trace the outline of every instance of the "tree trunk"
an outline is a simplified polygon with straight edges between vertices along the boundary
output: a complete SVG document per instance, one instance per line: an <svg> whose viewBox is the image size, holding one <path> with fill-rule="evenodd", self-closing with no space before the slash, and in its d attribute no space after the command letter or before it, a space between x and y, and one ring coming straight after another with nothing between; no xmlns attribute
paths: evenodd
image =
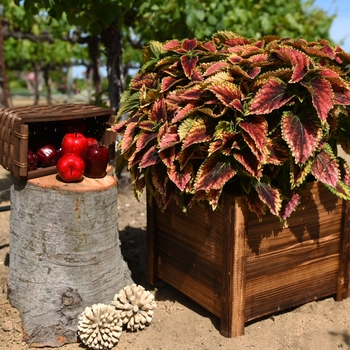
<svg viewBox="0 0 350 350"><path fill-rule="evenodd" d="M39 93L39 64L38 62L34 62L34 105L39 105L39 98L40 100Z"/></svg>
<svg viewBox="0 0 350 350"><path fill-rule="evenodd" d="M44 75L44 80L47 92L47 104L50 105L52 104L52 94L50 81L49 74L49 69L48 67L44 67L43 71Z"/></svg>
<svg viewBox="0 0 350 350"><path fill-rule="evenodd" d="M117 27L112 24L104 30L101 35L101 40L104 45L106 50L109 91L110 107L115 111L119 108L119 104L121 95L124 90L125 86L125 80L123 72L122 58L123 54L123 43L121 30Z"/></svg>
<svg viewBox="0 0 350 350"><path fill-rule="evenodd" d="M99 70L100 72L100 57L99 40L98 36L94 35L90 39L88 43L89 55L90 60L92 65L92 71L93 75L92 76L94 84L95 90L95 95L98 96L101 92L101 80Z"/></svg>
<svg viewBox="0 0 350 350"><path fill-rule="evenodd" d="M127 285L133 283L130 272L121 254L117 223L118 219L117 206L117 189L115 177L108 175L101 179L93 179L85 178L81 183L65 183L57 180L56 175L51 175L40 178L28 180L27 182L14 180L11 190L10 250L10 267L8 280L9 290L9 301L21 313L25 341L33 347L51 346L56 347L77 341L77 323L79 315L84 311L85 307L98 303L110 304L115 294Z"/></svg>

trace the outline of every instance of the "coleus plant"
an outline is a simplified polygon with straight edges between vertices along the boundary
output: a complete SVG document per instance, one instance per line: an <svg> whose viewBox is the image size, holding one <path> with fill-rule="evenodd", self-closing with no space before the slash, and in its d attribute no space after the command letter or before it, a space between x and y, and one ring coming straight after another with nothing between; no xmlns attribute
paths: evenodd
<svg viewBox="0 0 350 350"><path fill-rule="evenodd" d="M350 84L349 79L350 55L338 46L332 46L325 40L309 42L303 39L282 38L274 36L264 37L258 40L246 38L231 32L223 31L215 34L210 40L200 41L194 39L172 40L162 43L153 41L143 50L143 65L124 93L115 123L111 129L122 136L119 144L120 152L117 168L126 166L131 174L136 196L140 195L145 187L161 209L165 209L173 199L186 211L196 201L208 201L214 210L220 205L223 194L228 193L245 197L249 207L260 219L268 211L284 220L296 209L300 201L300 191L308 181L317 180L343 199L350 200L350 170L345 160L338 156L338 146L342 147L346 153L350 153ZM120 118L127 115L127 119Z"/></svg>

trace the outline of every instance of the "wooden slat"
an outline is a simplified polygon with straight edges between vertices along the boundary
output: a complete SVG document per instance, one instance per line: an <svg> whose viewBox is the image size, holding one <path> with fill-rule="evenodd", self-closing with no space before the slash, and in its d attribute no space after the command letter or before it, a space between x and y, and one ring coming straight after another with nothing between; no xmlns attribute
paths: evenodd
<svg viewBox="0 0 350 350"><path fill-rule="evenodd" d="M348 201L344 201L343 206L342 227L341 231L340 248L340 256L339 260L340 262L337 287L337 294L336 298L338 302L346 298L350 297L350 204Z"/></svg>
<svg viewBox="0 0 350 350"><path fill-rule="evenodd" d="M156 243L157 237L156 218L157 212L155 203L150 204L147 197L147 281L153 285L156 283L157 275L157 248Z"/></svg>
<svg viewBox="0 0 350 350"><path fill-rule="evenodd" d="M223 232L223 269L222 287L221 291L222 297L220 333L227 337L235 337L244 334L245 314L245 305L246 291L245 287L246 283L245 272L245 268L246 250L245 243L247 231L247 209L246 205L241 198L235 198L231 196L226 196L224 205L226 210L225 221L225 229Z"/></svg>

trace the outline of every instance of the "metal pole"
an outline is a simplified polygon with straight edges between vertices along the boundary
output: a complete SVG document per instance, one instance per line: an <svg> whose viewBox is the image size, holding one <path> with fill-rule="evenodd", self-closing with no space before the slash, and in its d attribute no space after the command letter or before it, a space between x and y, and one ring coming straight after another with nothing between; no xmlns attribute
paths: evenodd
<svg viewBox="0 0 350 350"><path fill-rule="evenodd" d="M3 32L2 22L2 18L4 6L0 4L0 62L1 70L0 83L2 86L2 93L3 99L2 103L4 107L9 107L8 100L7 88L6 69L4 53Z"/></svg>

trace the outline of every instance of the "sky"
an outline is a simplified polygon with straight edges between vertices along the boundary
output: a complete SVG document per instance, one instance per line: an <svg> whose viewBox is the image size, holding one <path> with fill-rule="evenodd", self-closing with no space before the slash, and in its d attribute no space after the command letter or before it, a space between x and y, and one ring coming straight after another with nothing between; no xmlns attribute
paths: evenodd
<svg viewBox="0 0 350 350"><path fill-rule="evenodd" d="M337 16L334 20L332 26L330 30L330 35L333 40L338 44L346 51L350 53L350 0L315 0L314 5L326 11L329 15L336 14ZM78 78L82 78L86 67L74 67L73 72L74 77ZM104 66L102 73L104 75L106 75L106 71Z"/></svg>
<svg viewBox="0 0 350 350"><path fill-rule="evenodd" d="M315 0L314 5L326 11L329 15L336 14L337 17L334 20L332 26L330 30L330 37L346 51L350 52L350 0ZM344 40L344 42L340 41Z"/></svg>

